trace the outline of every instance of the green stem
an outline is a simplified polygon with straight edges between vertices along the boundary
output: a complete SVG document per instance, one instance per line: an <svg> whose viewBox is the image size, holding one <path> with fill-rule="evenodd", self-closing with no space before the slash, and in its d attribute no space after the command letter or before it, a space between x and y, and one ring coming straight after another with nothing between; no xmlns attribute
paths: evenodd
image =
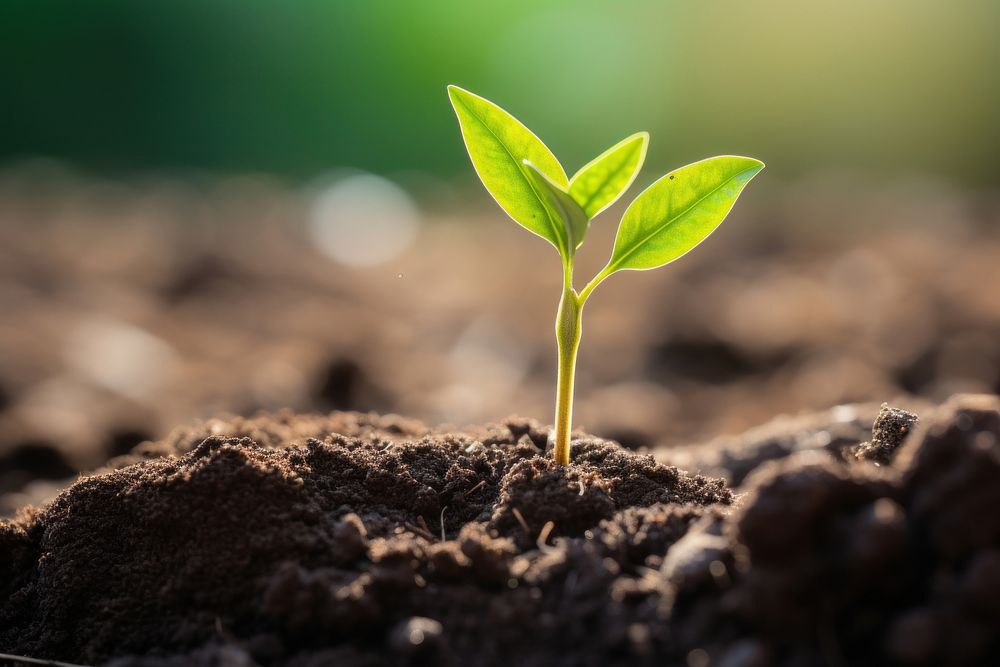
<svg viewBox="0 0 1000 667"><path fill-rule="evenodd" d="M557 395L555 419L555 459L558 464L565 465L569 463L576 360L581 337L581 319L583 302L572 287L572 274L571 269L566 272L566 279L556 322L556 334L558 349L558 366Z"/></svg>
<svg viewBox="0 0 1000 667"><path fill-rule="evenodd" d="M585 304L593 290L616 270L609 264L590 281L578 295L578 300L581 306Z"/></svg>

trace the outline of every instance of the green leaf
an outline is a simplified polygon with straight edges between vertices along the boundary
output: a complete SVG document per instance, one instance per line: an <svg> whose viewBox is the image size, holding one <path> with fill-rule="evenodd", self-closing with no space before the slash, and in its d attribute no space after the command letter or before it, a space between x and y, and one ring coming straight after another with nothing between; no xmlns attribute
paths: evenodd
<svg viewBox="0 0 1000 667"><path fill-rule="evenodd" d="M582 244L589 226L589 220L585 212L567 192L554 183L532 163L525 159L524 164L529 180L540 197L550 217L558 221L567 232L568 244L571 251L575 251Z"/></svg>
<svg viewBox="0 0 1000 667"><path fill-rule="evenodd" d="M711 158L682 167L661 178L640 194L626 210L618 230L611 259L603 274L625 269L645 270L662 266L682 256L708 237L726 217L746 184L764 168L764 164L756 159L734 156L721 156Z"/></svg>
<svg viewBox="0 0 1000 667"><path fill-rule="evenodd" d="M562 188L568 187L568 181L562 166L542 141L510 114L488 100L451 84L448 88L449 96L459 121L463 137L472 162L482 182L497 202L512 219L530 231L549 241L565 256L569 252L564 231L558 221L551 218L545 204L529 181L524 161L529 161L552 182Z"/></svg>
<svg viewBox="0 0 1000 667"><path fill-rule="evenodd" d="M579 170L570 180L569 192L587 214L588 218L592 219L616 201L628 188L634 180L645 159L649 137L648 132L639 132L623 140L606 151Z"/></svg>

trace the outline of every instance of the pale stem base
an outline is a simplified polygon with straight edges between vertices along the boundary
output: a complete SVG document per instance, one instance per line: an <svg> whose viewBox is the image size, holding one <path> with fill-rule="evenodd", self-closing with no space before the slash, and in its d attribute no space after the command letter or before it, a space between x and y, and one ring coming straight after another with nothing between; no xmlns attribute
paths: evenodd
<svg viewBox="0 0 1000 667"><path fill-rule="evenodd" d="M559 465L568 465L570 458L570 436L572 425L576 360L582 332L581 323L582 303L576 292L568 286L564 291L560 304L556 324L556 334L558 349L558 366L557 395L555 417L555 459Z"/></svg>

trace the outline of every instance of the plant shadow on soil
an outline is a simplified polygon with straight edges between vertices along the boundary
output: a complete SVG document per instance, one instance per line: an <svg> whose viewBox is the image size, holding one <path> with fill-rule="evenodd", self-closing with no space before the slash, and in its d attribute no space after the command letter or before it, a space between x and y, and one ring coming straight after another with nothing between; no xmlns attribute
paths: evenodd
<svg viewBox="0 0 1000 667"><path fill-rule="evenodd" d="M1000 512L1000 401L993 396L962 396L914 416L884 407L868 444L865 429L832 437L838 420L821 415L788 434L764 427L706 453L689 468L713 471L729 480L692 475L606 440L576 433L572 465L558 468L545 453L547 433L538 423L517 419L460 432L443 432L400 417L341 412L325 416L283 413L204 422L133 450L76 483L46 507L26 509L0 529L0 651L82 663L158 667L178 665L711 665L745 667L772 665L995 664L1000 660Z"/></svg>

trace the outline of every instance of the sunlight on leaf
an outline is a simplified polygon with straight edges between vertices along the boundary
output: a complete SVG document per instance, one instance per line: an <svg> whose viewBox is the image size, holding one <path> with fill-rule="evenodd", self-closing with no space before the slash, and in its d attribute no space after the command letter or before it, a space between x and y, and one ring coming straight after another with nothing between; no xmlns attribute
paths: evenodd
<svg viewBox="0 0 1000 667"><path fill-rule="evenodd" d="M640 132L627 138L610 148L578 171L570 181L569 192L586 213L591 220L620 198L632 183L637 175L645 159L649 136L647 132Z"/></svg>
<svg viewBox="0 0 1000 667"><path fill-rule="evenodd" d="M618 230L611 259L603 274L625 269L645 270L664 265L682 256L708 237L724 220L747 183L764 168L764 163L751 158L734 156L722 156L711 158L682 167L661 178L640 194L626 210Z"/></svg>
<svg viewBox="0 0 1000 667"><path fill-rule="evenodd" d="M554 183L533 164L526 160L524 166L527 175L551 217L559 222L567 232L568 244L571 252L576 250L583 243L589 224L589 220L585 212L569 194Z"/></svg>
<svg viewBox="0 0 1000 667"><path fill-rule="evenodd" d="M489 192L511 218L532 232L551 242L565 256L569 251L561 225L549 215L546 202L542 200L529 181L524 161L529 161L542 174L560 188L568 188L568 180L562 166L542 141L510 114L488 100L456 86L448 86L448 93L457 116L468 152L478 175Z"/></svg>

